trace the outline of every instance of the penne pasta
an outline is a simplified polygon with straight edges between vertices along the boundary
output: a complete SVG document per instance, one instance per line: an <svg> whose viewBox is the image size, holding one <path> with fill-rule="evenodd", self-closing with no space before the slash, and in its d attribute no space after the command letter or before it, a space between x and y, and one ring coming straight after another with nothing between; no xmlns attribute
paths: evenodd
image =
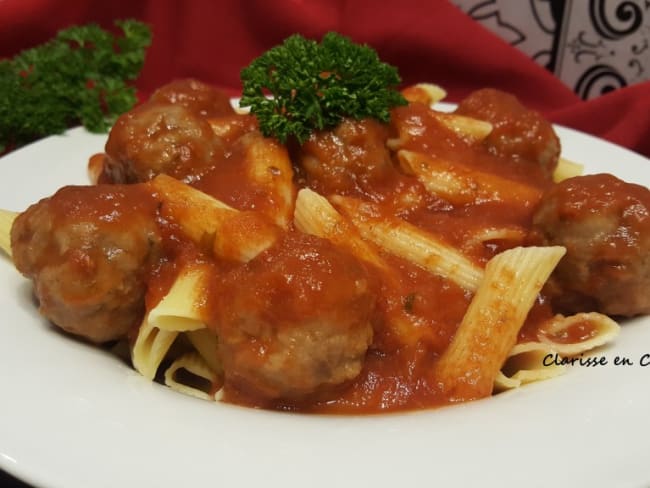
<svg viewBox="0 0 650 488"><path fill-rule="evenodd" d="M560 157L556 168L553 173L553 181L557 183L569 178L577 176L582 175L584 170L584 166L578 163L569 160L563 157Z"/></svg>
<svg viewBox="0 0 650 488"><path fill-rule="evenodd" d="M131 357L133 366L141 375L150 380L154 379L161 363L179 334L177 331L173 331L161 330L150 323L146 315L140 327L134 344L132 348Z"/></svg>
<svg viewBox="0 0 650 488"><path fill-rule="evenodd" d="M476 171L457 162L444 159L434 156L406 150L400 150L397 154L400 165L405 172L415 175L428 191L454 204L473 204L496 201L529 207L539 201L541 193L538 189L503 177L495 174Z"/></svg>
<svg viewBox="0 0 650 488"><path fill-rule="evenodd" d="M494 383L494 390L498 392L519 387L527 383L549 379L564 374L566 370L565 366L554 364L549 365L545 364L545 358L557 352L548 345L540 342L528 342L515 345L510 351L502 368L498 373Z"/></svg>
<svg viewBox="0 0 650 488"><path fill-rule="evenodd" d="M334 196L330 199L352 222L363 237L390 253L405 259L435 274L451 280L460 286L470 291L476 290L483 277L483 270L453 247L438 239L433 235L396 217L381 216L373 204L346 197Z"/></svg>
<svg viewBox="0 0 650 488"><path fill-rule="evenodd" d="M11 257L12 253L11 246L11 230L14 221L19 213L0 209L0 247L5 253Z"/></svg>
<svg viewBox="0 0 650 488"><path fill-rule="evenodd" d="M209 366L211 370L222 375L223 369L218 353L218 339L215 333L206 328L186 332L186 336L189 341L197 352Z"/></svg>
<svg viewBox="0 0 650 488"><path fill-rule="evenodd" d="M462 244L462 248L466 250L472 250L484 245L489 242L507 242L509 247L515 247L524 243L527 233L524 228L517 226L509 226L507 227L488 227L477 230L470 234Z"/></svg>
<svg viewBox="0 0 650 488"><path fill-rule="evenodd" d="M374 246L363 239L356 228L351 224L349 220L337 212L326 198L311 190L304 188L298 194L295 209L295 226L303 232L330 240L334 244L346 250L359 259L364 261L373 266L386 286L393 288L399 287L393 272ZM414 345L422 336L424 332L418 321L418 317L407 312L403 306L393 304L385 311L386 315L387 328L392 331L402 345Z"/></svg>
<svg viewBox="0 0 650 488"><path fill-rule="evenodd" d="M484 140L492 132L493 128L492 124L488 122L470 117L452 113L434 112L433 113L438 121L454 132L460 137L469 142L479 142Z"/></svg>
<svg viewBox="0 0 650 488"><path fill-rule="evenodd" d="M362 239L358 232L347 219L340 215L327 199L312 190L305 188L299 191L295 206L294 221L296 226L300 231L329 240L336 245L346 249L355 256L373 265L378 269L388 270L388 267L375 248Z"/></svg>
<svg viewBox="0 0 650 488"><path fill-rule="evenodd" d="M271 246L276 240L279 234L279 229L262 215L256 212L241 212L198 190L169 176L162 174L157 176L149 183L159 195L163 203L162 212L178 223L191 240L205 248L212 250L217 257L243 262L247 262Z"/></svg>
<svg viewBox="0 0 650 488"><path fill-rule="evenodd" d="M447 92L443 88L436 84L428 83L417 83L417 84L409 86L401 90L402 95L410 102L417 102L429 105L433 105L442 101L447 96Z"/></svg>
<svg viewBox="0 0 650 488"><path fill-rule="evenodd" d="M566 317L558 315L542 326L541 330L538 334L539 341L554 349L560 356L576 356L583 353L613 341L620 332L620 326L611 318L603 314L595 312L581 313Z"/></svg>
<svg viewBox="0 0 650 488"><path fill-rule="evenodd" d="M214 390L216 385L220 384L220 380L219 375L212 370L199 354L193 353L188 353L176 359L164 373L164 380L166 385L172 389L181 393L201 399L208 400L217 400L219 395L219 389L215 394Z"/></svg>
<svg viewBox="0 0 650 488"><path fill-rule="evenodd" d="M451 402L485 397L491 394L497 377L508 355L515 344L517 335L540 290L559 261L566 251L562 246L549 247L519 247L502 252L490 260L485 269L485 275L450 345L441 356L435 368L436 379L444 390L449 393Z"/></svg>
<svg viewBox="0 0 650 488"><path fill-rule="evenodd" d="M259 211L268 216L276 225L286 230L292 218L296 190L293 183L293 170L287 149L274 139L264 137L258 132L254 131L247 134L241 138L240 142L245 149L245 160L247 179L265 192L266 196L265 204L260 207Z"/></svg>
<svg viewBox="0 0 650 488"><path fill-rule="evenodd" d="M161 330L178 332L191 331L205 328L203 317L209 274L211 270L210 266L198 264L191 266L187 266L181 270L169 291L157 305L149 311L148 320L150 325Z"/></svg>

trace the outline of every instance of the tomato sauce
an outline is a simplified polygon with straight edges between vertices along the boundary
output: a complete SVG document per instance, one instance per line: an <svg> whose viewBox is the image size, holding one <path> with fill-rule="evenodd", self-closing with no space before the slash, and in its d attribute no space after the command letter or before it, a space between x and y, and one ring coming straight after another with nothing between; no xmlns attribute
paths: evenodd
<svg viewBox="0 0 650 488"><path fill-rule="evenodd" d="M307 249L293 224L278 234L278 243L245 265L216 260L189 242L172 222L163 222L167 256L151 274L146 307L151 308L169 289L182 263L210 260L215 271L206 306L207 325L218 334L226 372L224 400L255 407L322 413L370 413L427 408L453 401L437 382L434 372L436 361L449 345L472 299L472 293L403 259L378 251L391 272L386 274L338 249L317 245ZM430 233L459 250L480 267L502 250L526 243L534 209L551 182L544 165L531 159L544 150L542 132L536 133L530 149L524 144L496 147L493 142L465 137L444 125L426 105L415 103L394 109L389 125L373 121L346 121L336 129L315 134L304 145L289 144L296 190L306 186L326 196L337 194L372 202L381 216L398 217ZM203 163L195 175L186 179L191 185L240 211L258 211L270 215L278 204L276 195L250 177L250 156L241 141L257 127L249 115L228 114L213 120L216 132L222 131L222 151L215 156L208 171ZM495 195L518 193L517 198L483 198L479 192L474 200L459 204L431 193L415 175L401 167L398 155L400 150L422 153L462 167L468 174L481 173ZM517 340L535 340L540 324L552 317L550 305L542 296L533 308ZM506 100L499 116L491 116L504 138L519 138L514 112ZM337 377L337 382L308 395L299 393L321 377ZM309 347L341 342L346 359L331 359L337 353ZM240 235L256 232L242 220ZM295 389L284 384L287 375L295 377ZM314 366L313 355L324 354L320 366ZM370 335L356 323L360 321L371 325ZM278 344L289 345L289 354L278 350ZM500 111L491 99L490 113ZM267 382L261 386L258 381L261 374ZM476 103L464 111L477 110ZM308 332L297 330L300 323ZM358 350L365 351L359 361Z"/></svg>

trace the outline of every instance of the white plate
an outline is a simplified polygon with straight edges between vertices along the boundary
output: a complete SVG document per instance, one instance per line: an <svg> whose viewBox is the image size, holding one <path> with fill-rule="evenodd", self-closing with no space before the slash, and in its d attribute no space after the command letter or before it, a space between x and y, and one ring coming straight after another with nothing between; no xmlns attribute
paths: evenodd
<svg viewBox="0 0 650 488"><path fill-rule="evenodd" d="M39 317L31 298L29 284L15 272L7 258L0 261L0 467L31 483L52 488L224 486L303 487L369 486L374 487L463 486L533 487L566 486L638 487L650 485L649 443L650 439L650 367L640 367L639 359L650 352L650 317L629 321L615 344L597 353L606 357L610 365L596 368L572 367L565 376L475 403L417 413L356 417L284 414L210 403L182 396L143 379L123 363L100 350L60 335ZM0 208L19 210L66 184L86 182L86 162L89 155L102 150L105 138L76 129L63 136L51 137L0 159ZM650 161L634 153L571 130L559 129L566 157L587 164L587 172L611 172L623 178L650 186ZM633 366L612 366L615 356L631 358Z"/></svg>

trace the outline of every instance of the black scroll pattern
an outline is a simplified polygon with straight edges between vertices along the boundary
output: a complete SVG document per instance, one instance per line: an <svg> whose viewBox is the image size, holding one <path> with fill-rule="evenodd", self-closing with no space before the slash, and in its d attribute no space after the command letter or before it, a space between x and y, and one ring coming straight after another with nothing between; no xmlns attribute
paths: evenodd
<svg viewBox="0 0 650 488"><path fill-rule="evenodd" d="M625 78L613 67L605 64L599 64L591 67L583 73L576 83L575 90L583 99L587 99L602 95L627 85Z"/></svg>
<svg viewBox="0 0 650 488"><path fill-rule="evenodd" d="M629 0L620 2L614 10L614 18L611 18L606 9L606 4L611 4L613 0L590 0L589 11L592 23L597 32L603 37L607 39L614 40L620 39L636 31L641 25L643 21L643 12L640 6Z"/></svg>
<svg viewBox="0 0 650 488"><path fill-rule="evenodd" d="M517 2L510 0L451 0L472 17L525 53L557 76L583 98L593 98L625 86L650 79L650 0L521 0Z"/></svg>

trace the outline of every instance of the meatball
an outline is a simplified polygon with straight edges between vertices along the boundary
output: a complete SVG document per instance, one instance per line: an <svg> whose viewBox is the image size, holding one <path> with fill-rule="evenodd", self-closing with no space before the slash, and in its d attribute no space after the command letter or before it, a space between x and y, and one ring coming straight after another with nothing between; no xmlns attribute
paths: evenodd
<svg viewBox="0 0 650 488"><path fill-rule="evenodd" d="M224 92L212 86L194 79L180 79L167 84L160 88L151 96L150 101L175 104L181 105L200 116L207 117L218 117L235 114L230 102L230 97Z"/></svg>
<svg viewBox="0 0 650 488"><path fill-rule="evenodd" d="M650 191L645 187L624 182L611 175L599 174L568 179L550 189L544 196L534 216L534 234L537 242L546 245L561 245L567 247L567 252L552 276L550 291L556 306L561 310L569 313L596 310L609 315L631 316L650 312Z"/></svg>
<svg viewBox="0 0 650 488"><path fill-rule="evenodd" d="M326 240L292 232L273 247L245 265L234 270L220 281L217 301L210 323L219 336L219 350L223 363L226 383L239 391L264 400L294 400L325 394L335 386L353 379L360 373L373 333L369 318L374 308L374 300L366 270L355 259L339 250Z"/></svg>
<svg viewBox="0 0 650 488"><path fill-rule="evenodd" d="M537 112L526 108L512 95L493 89L482 89L472 93L459 104L456 113L487 121L493 124L493 129L484 142L491 152L499 156L506 156L523 159L538 164L545 176L550 180L557 165L560 152L560 141L553 129L552 125Z"/></svg>
<svg viewBox="0 0 650 488"><path fill-rule="evenodd" d="M162 173L190 182L213 165L214 160L223 154L223 144L220 138L214 134L208 121L184 106L165 103L146 103L120 116L112 128L105 148L104 179L114 183L134 183L147 181Z"/></svg>
<svg viewBox="0 0 650 488"><path fill-rule="evenodd" d="M345 119L333 130L314 132L302 146L298 155L300 167L308 182L316 191L326 194L348 194L353 191L366 190L371 183L391 175L393 168L389 151L385 144L388 134L388 128L377 121L370 119L357 120Z"/></svg>
<svg viewBox="0 0 650 488"><path fill-rule="evenodd" d="M40 303L41 313L64 330L96 343L118 339L124 336L131 327L142 320L144 310L145 276L148 267L157 257L160 247L160 233L156 224L157 203L142 185L104 185L100 186L74 186L64 187L51 197L34 204L17 217L11 232L12 253L16 268L27 277L33 280L35 294Z"/></svg>

